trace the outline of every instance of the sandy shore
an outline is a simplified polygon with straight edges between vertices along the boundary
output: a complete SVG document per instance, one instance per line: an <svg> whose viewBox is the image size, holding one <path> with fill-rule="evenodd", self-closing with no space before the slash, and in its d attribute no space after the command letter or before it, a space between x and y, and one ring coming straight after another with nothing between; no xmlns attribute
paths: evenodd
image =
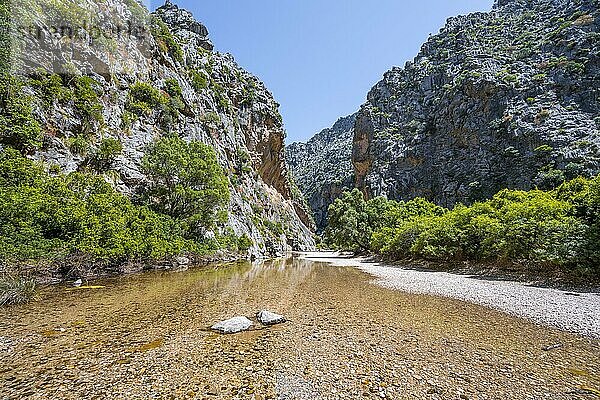
<svg viewBox="0 0 600 400"><path fill-rule="evenodd" d="M521 283L509 281L487 280L481 277L454 274L442 272L429 272L370 262L364 258L354 258L338 253L324 252L322 253L304 253L301 257L309 260L329 263L336 266L353 266L375 277L375 283L383 287L415 294L433 295L457 299L481 305L505 312L511 315L525 318L537 323L558 328L562 330L600 339L600 293L573 293L554 289L535 287Z"/></svg>

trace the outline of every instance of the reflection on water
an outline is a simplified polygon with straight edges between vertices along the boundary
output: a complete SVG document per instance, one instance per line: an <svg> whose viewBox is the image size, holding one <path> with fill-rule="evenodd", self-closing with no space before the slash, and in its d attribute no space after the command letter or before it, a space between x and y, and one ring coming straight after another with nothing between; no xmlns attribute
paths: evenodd
<svg viewBox="0 0 600 400"><path fill-rule="evenodd" d="M334 378L341 388L361 393L374 370L382 380L394 371L390 364L425 370L440 366L435 375L451 373L497 375L501 385L503 365L517 363L526 374L553 382L558 387L568 380L579 386L598 387L598 344L536 326L494 311L452 300L393 292L369 284L370 277L355 269L329 266L304 260L289 259L252 263L242 263L177 272L153 272L93 282L103 289L73 291L61 286L43 289L39 302L0 310L0 398L114 398L116 393L129 392L124 398L203 398L205 394L221 393L221 398L248 398L247 394L272 392L279 382L274 382L275 376L298 381L328 374L335 364L345 370L352 361L359 377L345 376L346 381ZM262 308L285 314L291 320L289 324L234 336L219 336L206 329L215 322L235 316L253 317ZM554 352L540 352L542 347L558 342L565 345ZM400 383L419 386L419 382L408 380ZM407 388L398 385L398 394ZM550 372L559 378L548 378Z"/></svg>
<svg viewBox="0 0 600 400"><path fill-rule="evenodd" d="M28 348L36 353L50 354L74 347L81 351L91 351L106 345L114 350L131 348L146 343L149 339L158 340L191 328L196 329L209 326L216 321L238 315L252 316L261 309L268 308L279 310L287 308L299 285L314 273L315 264L295 259L250 263L241 263L211 268L192 269L182 272L153 272L93 282L104 289L71 291L64 287L51 287L42 291L40 301L29 305L0 310L0 331L16 336L23 336L36 343L43 337L56 339L50 342L39 343L39 347Z"/></svg>

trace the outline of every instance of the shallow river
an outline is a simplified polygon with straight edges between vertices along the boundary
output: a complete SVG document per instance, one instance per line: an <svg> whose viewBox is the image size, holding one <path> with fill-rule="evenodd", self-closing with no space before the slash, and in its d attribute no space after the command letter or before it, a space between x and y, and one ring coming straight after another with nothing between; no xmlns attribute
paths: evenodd
<svg viewBox="0 0 600 400"><path fill-rule="evenodd" d="M44 289L39 302L0 310L0 399L180 399L336 399L340 398L443 399L600 399L600 342L540 326L477 305L436 297L411 295L374 286L369 276L355 268L330 266L305 260L291 259L255 264L241 264L176 272L155 272L93 282L103 288L84 290L56 287ZM207 329L212 323L238 315L252 316L263 308L283 314L291 321L283 325L232 336L218 336Z"/></svg>

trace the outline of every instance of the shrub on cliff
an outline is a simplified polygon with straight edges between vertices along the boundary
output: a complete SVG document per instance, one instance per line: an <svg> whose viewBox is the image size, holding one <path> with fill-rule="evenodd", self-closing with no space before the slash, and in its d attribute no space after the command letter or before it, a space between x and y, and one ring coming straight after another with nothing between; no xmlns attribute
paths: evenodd
<svg viewBox="0 0 600 400"><path fill-rule="evenodd" d="M149 179L149 183L142 194L143 201L156 212L167 215L183 223L187 237L195 238L202 237L206 231L214 227L218 220L223 218L224 209L229 200L228 180L218 162L213 148L200 142L194 141L188 143L175 135L167 135L149 146L142 162L142 169Z"/></svg>
<svg viewBox="0 0 600 400"><path fill-rule="evenodd" d="M158 89L154 88L151 84L143 82L137 82L130 88L125 106L125 110L139 117L146 115L150 115L155 110L167 102L167 98Z"/></svg>
<svg viewBox="0 0 600 400"><path fill-rule="evenodd" d="M12 146L24 153L30 152L40 146L42 142L42 134L40 125L33 116L32 97L23 92L23 84L19 78L5 74L0 76L0 108L2 111L0 114L0 143Z"/></svg>
<svg viewBox="0 0 600 400"><path fill-rule="evenodd" d="M120 140L112 138L107 138L102 140L97 150L93 156L91 161L94 166L97 170L101 172L110 169L115 160L123 151L123 146Z"/></svg>
<svg viewBox="0 0 600 400"><path fill-rule="evenodd" d="M153 17L151 21L151 33L157 43L159 48L163 53L167 53L177 61L183 62L184 58L184 54L181 47L174 38L168 26L159 18Z"/></svg>

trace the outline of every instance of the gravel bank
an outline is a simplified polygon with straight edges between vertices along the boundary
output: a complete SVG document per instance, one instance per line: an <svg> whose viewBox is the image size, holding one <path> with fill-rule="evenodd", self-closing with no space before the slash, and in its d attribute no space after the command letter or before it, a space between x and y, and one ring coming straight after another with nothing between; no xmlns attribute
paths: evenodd
<svg viewBox="0 0 600 400"><path fill-rule="evenodd" d="M509 281L486 280L480 277L458 275L442 272L430 272L414 270L370 262L363 258L349 258L336 253L307 253L302 256L309 260L327 262L337 266L353 266L376 277L375 283L386 288L403 291L408 293L434 295L462 300L499 310L514 316L525 318L537 323L558 328L562 330L594 338L600 338L600 293L574 293L553 289L534 287L521 283Z"/></svg>

